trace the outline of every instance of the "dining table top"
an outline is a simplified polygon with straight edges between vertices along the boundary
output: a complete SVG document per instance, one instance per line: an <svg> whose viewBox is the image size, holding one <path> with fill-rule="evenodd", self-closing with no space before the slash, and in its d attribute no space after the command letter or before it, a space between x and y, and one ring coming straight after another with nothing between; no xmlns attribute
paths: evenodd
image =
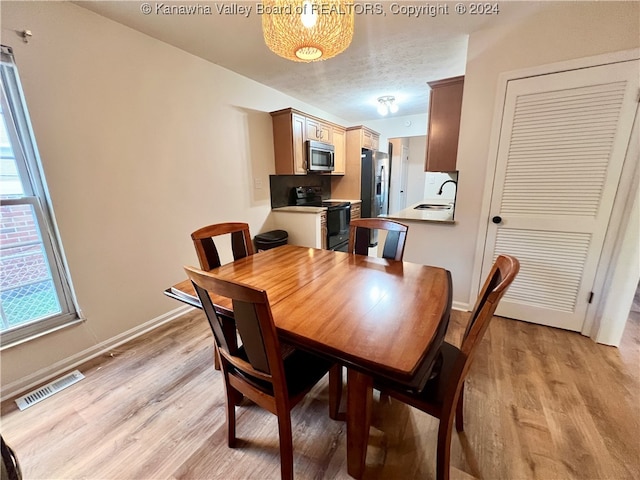
<svg viewBox="0 0 640 480"><path fill-rule="evenodd" d="M411 382L436 336L437 328L450 311L451 279L449 272L442 268L333 251L289 245L285 245L255 254L211 270L214 275L265 290L269 299L275 325L281 338L297 346L329 356L350 367L363 372L388 377L401 382ZM198 306L199 301L189 280L185 280L166 290L167 295ZM229 299L212 297L214 303L221 312L232 314Z"/></svg>

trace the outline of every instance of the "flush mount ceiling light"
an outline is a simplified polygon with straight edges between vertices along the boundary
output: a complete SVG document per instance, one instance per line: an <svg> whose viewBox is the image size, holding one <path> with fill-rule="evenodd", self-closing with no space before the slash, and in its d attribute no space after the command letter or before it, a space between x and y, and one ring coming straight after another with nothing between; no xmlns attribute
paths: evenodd
<svg viewBox="0 0 640 480"><path fill-rule="evenodd" d="M352 1L338 0L263 0L261 4L263 33L266 45L276 54L287 59L299 62L311 62L329 59L343 52L350 44L353 38L354 22L354 10Z"/></svg>
<svg viewBox="0 0 640 480"><path fill-rule="evenodd" d="M395 102L395 96L383 96L378 98L378 113L383 116L387 115L390 112L395 114L398 110L398 106Z"/></svg>

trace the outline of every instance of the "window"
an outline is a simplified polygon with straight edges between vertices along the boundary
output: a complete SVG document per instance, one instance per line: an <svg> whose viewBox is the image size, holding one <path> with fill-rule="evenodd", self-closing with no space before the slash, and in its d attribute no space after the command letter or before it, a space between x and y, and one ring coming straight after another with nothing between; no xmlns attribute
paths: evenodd
<svg viewBox="0 0 640 480"><path fill-rule="evenodd" d="M0 342L3 349L78 320L67 273L55 231L42 170L34 137L11 48L1 45L0 148Z"/></svg>

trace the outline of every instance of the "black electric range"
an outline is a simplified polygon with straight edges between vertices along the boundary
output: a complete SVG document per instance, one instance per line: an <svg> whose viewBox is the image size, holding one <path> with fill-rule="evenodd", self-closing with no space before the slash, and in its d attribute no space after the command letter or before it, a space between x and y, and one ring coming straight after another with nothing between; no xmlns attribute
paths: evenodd
<svg viewBox="0 0 640 480"><path fill-rule="evenodd" d="M298 206L306 206L327 207L327 209L334 209L350 207L350 202L340 202L323 200L322 197L323 193L321 187L313 186L300 186L291 188L289 205Z"/></svg>
<svg viewBox="0 0 640 480"><path fill-rule="evenodd" d="M291 188L289 204L295 206L306 206L327 207L327 237L326 241L327 249L343 251L347 251L349 232L351 202L341 202L322 200L323 193L321 187L313 186L300 186Z"/></svg>

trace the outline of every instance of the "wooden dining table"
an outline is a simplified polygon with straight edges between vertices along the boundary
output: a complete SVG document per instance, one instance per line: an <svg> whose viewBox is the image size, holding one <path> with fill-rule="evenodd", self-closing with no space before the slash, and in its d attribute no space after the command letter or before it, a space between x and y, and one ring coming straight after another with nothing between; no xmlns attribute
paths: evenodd
<svg viewBox="0 0 640 480"><path fill-rule="evenodd" d="M249 256L212 270L218 276L263 289L267 292L275 325L281 339L297 347L331 358L347 367L347 469L352 477L361 478L364 472L371 414L373 377L385 377L410 384L415 381L428 354L436 345L436 333L441 322L448 321L451 305L451 277L449 272L442 268L333 251L289 245L285 245ZM185 280L166 290L164 294L197 307L200 303L189 280ZM217 309L228 315L233 315L229 299L211 297Z"/></svg>

